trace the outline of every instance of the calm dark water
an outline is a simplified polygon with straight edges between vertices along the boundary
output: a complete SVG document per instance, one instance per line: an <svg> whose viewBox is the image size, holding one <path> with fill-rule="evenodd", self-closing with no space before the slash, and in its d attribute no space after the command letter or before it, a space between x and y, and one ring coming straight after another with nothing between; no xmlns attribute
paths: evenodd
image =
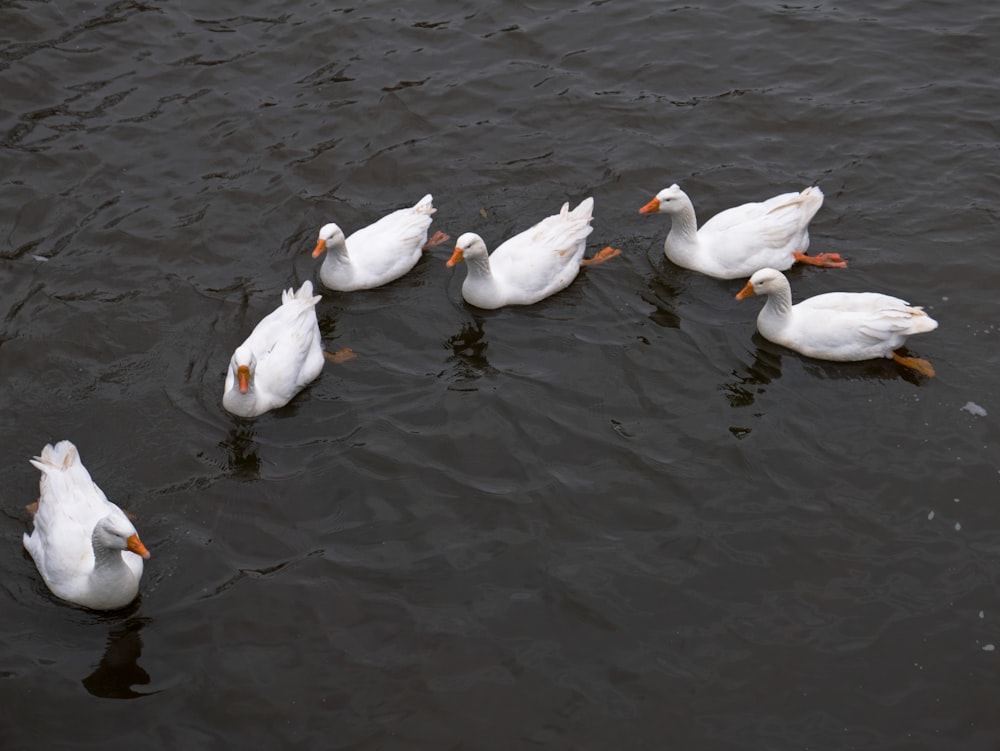
<svg viewBox="0 0 1000 751"><path fill-rule="evenodd" d="M996 749L1000 582L997 206L1000 8L988 2L768 3L364 3L58 3L21 1L0 6L2 238L0 608L0 745L5 749L245 748L414 749ZM318 275L309 251L323 222L355 228L428 193L435 194L437 230L480 232L490 244L589 194L597 199L593 248L613 243L625 253L537 307L485 312L466 307L443 245L400 281L371 293L326 294L318 309L328 350L351 346L360 357L328 370L287 408L249 423L221 410L221 389L230 352L289 286ZM885 363L834 365L803 359L754 335L759 301L735 302L742 281L722 282L677 269L661 256L668 220L636 213L657 190L676 181L689 191L702 219L735 204L819 183L828 198L812 225L813 251L842 252L851 268L791 272L796 298L833 290L885 291L926 306L941 326L909 347L938 368L932 381ZM132 513L151 554L138 603L124 613L96 615L54 601L19 542L39 475L26 461L50 440L72 438L99 485Z"/></svg>

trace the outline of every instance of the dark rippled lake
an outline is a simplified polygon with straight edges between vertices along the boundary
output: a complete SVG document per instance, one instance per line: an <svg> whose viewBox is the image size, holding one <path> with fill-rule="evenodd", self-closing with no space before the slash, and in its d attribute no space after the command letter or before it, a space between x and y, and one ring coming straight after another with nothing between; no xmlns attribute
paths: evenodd
<svg viewBox="0 0 1000 751"><path fill-rule="evenodd" d="M0 550L0 746L4 749L747 749L996 750L1000 744L1000 496L997 200L1000 8L989 2L614 2L384 3L14 2L0 5L2 231L0 235L0 484L4 509ZM310 252L322 223L355 229L433 192L436 230L480 233L490 245L591 194L597 203L590 252L610 243L625 252L537 306L485 312L462 302L464 268L446 269L450 246L435 247L405 278L372 292L325 293L318 309L326 349L355 349L282 410L245 422L221 409L222 384L232 351L288 287L319 276ZM688 190L703 221L726 207L817 184L827 199L811 226L812 252L841 252L850 268L792 270L795 299L834 290L887 292L924 306L941 327L908 343L938 369L932 380L885 361L841 365L805 359L754 333L760 300L734 301L744 280L720 281L674 267L661 253L670 219L636 213L658 190L676 182ZM39 478L27 459L61 438L73 439L97 483L131 513L151 554L137 603L122 613L95 614L55 601L20 543Z"/></svg>

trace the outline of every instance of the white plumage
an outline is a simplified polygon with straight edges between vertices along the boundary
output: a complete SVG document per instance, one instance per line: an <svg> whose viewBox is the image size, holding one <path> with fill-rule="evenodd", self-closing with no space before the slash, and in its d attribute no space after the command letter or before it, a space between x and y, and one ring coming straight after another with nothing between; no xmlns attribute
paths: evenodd
<svg viewBox="0 0 1000 751"><path fill-rule="evenodd" d="M493 309L508 305L528 305L539 301L565 288L576 278L582 264L599 263L618 254L619 250L606 248L591 259L583 260L588 235L592 232L591 222L594 200L588 197L570 212L568 202L563 205L559 214L547 217L529 229L509 238L489 255L484 240L477 234L469 232L459 238L454 252L447 265L452 266L464 260L470 268L462 286L462 295L467 302L480 308Z"/></svg>
<svg viewBox="0 0 1000 751"><path fill-rule="evenodd" d="M814 265L842 267L847 265L837 253L826 253L815 256L804 255L809 246L808 225L823 203L823 194L817 186L809 187L798 193L785 193L761 202L748 203L721 211L699 227L692 202L685 192L675 184L661 191L648 203L640 209L640 213L668 213L672 219L671 227L664 244L664 251L668 259L680 266L718 278L727 279L745 277L762 268L769 267L781 270L789 268L797 261Z"/></svg>
<svg viewBox="0 0 1000 751"><path fill-rule="evenodd" d="M427 194L414 206L395 211L346 237L336 223L325 224L320 231L312 257L317 257L325 252L326 256L320 268L320 279L327 288L339 291L352 291L375 288L401 277L413 268L421 256L423 249L447 240L448 236L438 232L428 241L428 233L435 210L431 195Z"/></svg>
<svg viewBox="0 0 1000 751"><path fill-rule="evenodd" d="M229 412L244 417L255 417L286 404L309 383L319 376L324 364L324 355L315 307L322 297L313 295L313 284L306 279L297 292L290 288L282 292L282 304L260 321L251 334L235 351L232 357L224 386L223 405Z"/></svg>
<svg viewBox="0 0 1000 751"><path fill-rule="evenodd" d="M119 507L110 501L95 483L81 461L75 445L66 439L54 445L46 445L39 456L30 462L41 471L39 500L34 511L32 534L24 534L23 543L36 565L50 591L59 598L91 609L108 610L124 607L136 597L143 570L143 560L150 557L133 524Z"/></svg>
<svg viewBox="0 0 1000 751"><path fill-rule="evenodd" d="M877 358L889 358L929 376L935 374L930 363L919 358L903 357L895 352L910 336L934 330L939 324L919 307L910 305L905 301L886 294L834 292L817 295L793 305L790 285L785 275L774 269L767 268L756 271L736 298L741 299L754 295L767 295L767 300L757 319L757 330L767 339L813 358L836 361L858 361Z"/></svg>

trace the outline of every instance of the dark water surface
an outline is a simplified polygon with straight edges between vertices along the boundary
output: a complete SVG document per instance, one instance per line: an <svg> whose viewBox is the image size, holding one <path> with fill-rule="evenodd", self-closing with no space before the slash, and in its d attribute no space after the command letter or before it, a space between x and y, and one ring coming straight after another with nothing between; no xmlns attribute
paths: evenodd
<svg viewBox="0 0 1000 751"><path fill-rule="evenodd" d="M1000 743L1000 508L997 204L1000 6L993 2L733 3L380 3L18 2L0 6L2 238L0 608L0 746L4 749L232 749L996 749ZM318 308L326 348L352 347L360 357L327 371L286 409L246 422L221 410L222 384L230 353L289 286L318 275L309 253L325 221L352 230L428 193L436 198L435 229L498 240L589 194L597 199L592 247L621 246L621 258L584 272L568 290L534 307L480 312L461 301L462 268L446 269L449 246L437 247L404 279L373 292L325 295ZM941 328L911 341L910 352L933 361L939 376L925 380L889 362L825 365L769 344L753 332L760 301L735 302L742 281L722 282L672 267L661 255L669 220L636 213L656 191L676 181L690 193L702 220L731 205L818 183L828 198L812 225L812 250L844 253L850 269L792 271L795 298L836 290L886 291L927 307ZM74 440L97 483L131 513L151 554L138 603L124 613L95 615L52 599L20 543L39 478L27 459L62 437Z"/></svg>

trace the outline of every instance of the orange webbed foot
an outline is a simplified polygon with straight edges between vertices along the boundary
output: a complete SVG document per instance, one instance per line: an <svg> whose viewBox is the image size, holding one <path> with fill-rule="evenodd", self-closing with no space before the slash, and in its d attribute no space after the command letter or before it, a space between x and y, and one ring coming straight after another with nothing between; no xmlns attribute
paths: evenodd
<svg viewBox="0 0 1000 751"><path fill-rule="evenodd" d="M924 359L913 357L905 357L894 352L891 359L903 366L914 370L928 377L935 377L935 370L929 361Z"/></svg>
<svg viewBox="0 0 1000 751"><path fill-rule="evenodd" d="M598 265L622 253L621 249L612 248L611 246L607 246L589 259L585 259L581 260L581 266Z"/></svg>
<svg viewBox="0 0 1000 751"><path fill-rule="evenodd" d="M451 237L447 234L439 231L436 231L434 235L430 238L427 241L421 248L425 250L448 241Z"/></svg>
<svg viewBox="0 0 1000 751"><path fill-rule="evenodd" d="M804 264L824 267L843 268L847 268L847 262L837 253L822 253L812 256L797 252L793 254L796 261Z"/></svg>
<svg viewBox="0 0 1000 751"><path fill-rule="evenodd" d="M26 510L32 518L37 514L39 506L40 499L24 506Z"/></svg>
<svg viewBox="0 0 1000 751"><path fill-rule="evenodd" d="M353 359L357 357L356 353L352 349L345 347L333 353L328 352L324 350L323 355L328 360L335 363L342 363Z"/></svg>

